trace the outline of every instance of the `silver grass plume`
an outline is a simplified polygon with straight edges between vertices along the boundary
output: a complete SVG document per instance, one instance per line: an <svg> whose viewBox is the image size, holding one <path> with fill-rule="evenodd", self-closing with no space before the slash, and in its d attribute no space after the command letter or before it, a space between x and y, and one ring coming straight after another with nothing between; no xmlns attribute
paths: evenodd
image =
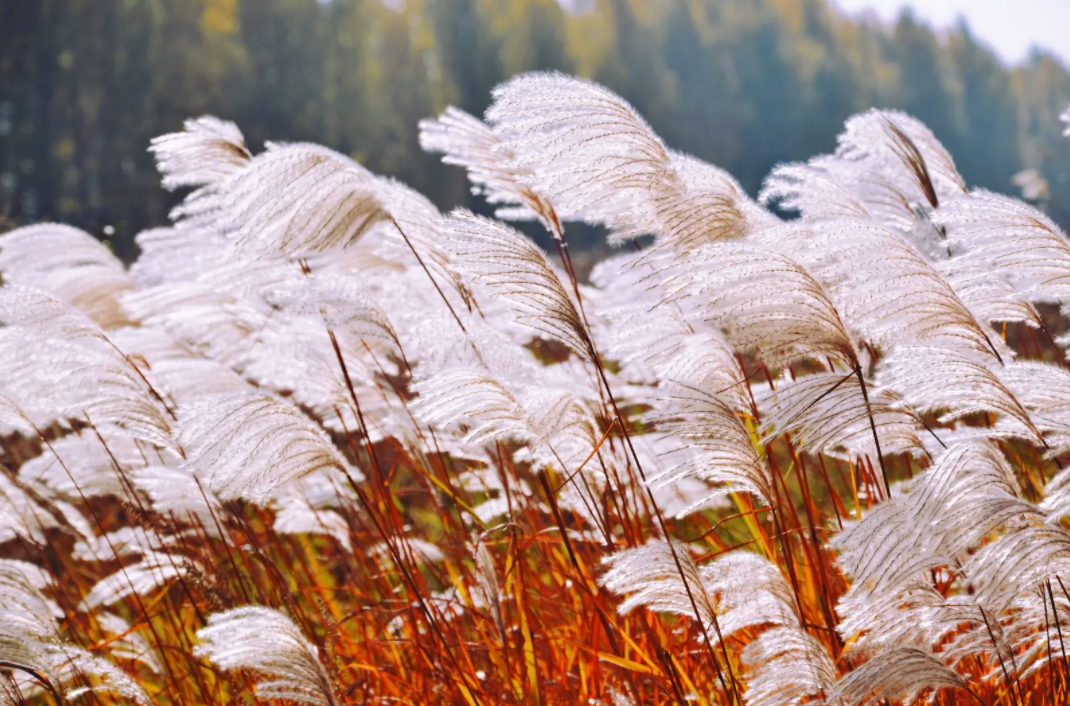
<svg viewBox="0 0 1070 706"><path fill-rule="evenodd" d="M104 244L84 231L60 224L39 224L13 230L0 236L0 273L6 283L33 286L51 293L84 313L105 329L117 327L128 323L119 305L120 295L134 288L134 284L121 263Z"/></svg>
<svg viewBox="0 0 1070 706"><path fill-rule="evenodd" d="M60 437L45 447L40 455L23 463L19 470L18 478L29 484L46 486L68 500L77 501L83 496L113 495L121 498L125 493L124 481L115 463L125 472L145 465L142 449L137 441L117 429L106 427ZM97 436L97 432L104 440L104 444Z"/></svg>
<svg viewBox="0 0 1070 706"><path fill-rule="evenodd" d="M940 412L939 422L948 423L976 413L992 413L998 416L996 425L977 433L993 437L1012 437L1044 443L1042 433L1033 422L1028 411L1001 379L994 359L971 352L964 352L943 341L936 341L937 345L899 345L881 362L876 375L877 385L891 390L917 413Z"/></svg>
<svg viewBox="0 0 1070 706"><path fill-rule="evenodd" d="M36 423L54 420L59 415L81 418L89 414L94 423L111 423L137 438L165 448L172 445L172 431L160 398L133 364L90 319L70 306L43 292L26 287L0 286L0 357L9 372L2 392Z"/></svg>
<svg viewBox="0 0 1070 706"><path fill-rule="evenodd" d="M5 669L14 669L14 682L24 697L34 695L43 688L59 703L65 698L72 699L87 691L108 692L143 706L149 706L151 700L142 687L112 663L81 648L63 641L59 636L58 609L42 592L48 582L46 574L36 566L20 561L0 559L0 659ZM23 703L12 696L5 685L0 685L0 703ZM78 677L85 685L68 690L64 688ZM85 682L88 677L100 682L97 686Z"/></svg>
<svg viewBox="0 0 1070 706"><path fill-rule="evenodd" d="M836 536L830 545L838 551L838 563L851 579L852 586L845 599L848 612L854 604L862 611L868 610L866 602L852 603L854 597L861 595L882 595L908 587L920 575L941 565L955 565L980 545L982 539L999 528L1029 519L1036 521L1042 515L1032 505L1020 499L1018 485L1013 473L1000 452L987 441L969 441L953 446L941 455L930 469L907 485L907 494L887 501Z"/></svg>
<svg viewBox="0 0 1070 706"><path fill-rule="evenodd" d="M494 213L499 219L514 220L530 218L533 214L541 219L552 232L560 228L553 206L530 185L534 175L531 169L518 163L517 157L504 141L502 135L477 118L454 106L450 106L436 119L420 120L420 144L423 151L444 153L443 163L464 167L472 184L472 192L484 196L488 203L502 206Z"/></svg>
<svg viewBox="0 0 1070 706"><path fill-rule="evenodd" d="M138 561L122 568L97 582L84 597L80 609L89 611L102 606L112 605L130 595L144 596L184 575L189 571L190 561L180 556L170 554L165 551L145 551L144 556Z"/></svg>
<svg viewBox="0 0 1070 706"><path fill-rule="evenodd" d="M806 222L817 223L842 219L866 219L873 215L865 203L853 193L831 156L815 157L806 163L791 163L777 165L766 178L758 197L759 202L770 204L776 203L783 209L798 211Z"/></svg>
<svg viewBox="0 0 1070 706"><path fill-rule="evenodd" d="M942 201L966 192L965 183L957 171L952 157L927 127L917 119L899 111L872 110L853 116L846 121L844 132L839 136L836 156L844 160L864 163L866 168L882 174L901 192L917 203L935 209Z"/></svg>
<svg viewBox="0 0 1070 706"><path fill-rule="evenodd" d="M255 157L228 181L219 196L219 224L241 249L253 255L269 256L274 255L301 256L349 245L377 223L389 220L390 216L378 195L373 175L360 165L338 153L316 145L302 143L275 145Z"/></svg>
<svg viewBox="0 0 1070 706"><path fill-rule="evenodd" d="M353 278L331 273L316 273L282 281L265 291L264 300L276 310L290 316L320 318L326 326L342 340L369 345L401 355L401 345L399 336L387 312Z"/></svg>
<svg viewBox="0 0 1070 706"><path fill-rule="evenodd" d="M967 682L930 652L920 648L903 646L884 650L840 679L828 695L827 701L834 704L841 702L855 706L873 706L887 700L911 704L921 692L930 689L953 688L968 689Z"/></svg>
<svg viewBox="0 0 1070 706"><path fill-rule="evenodd" d="M1008 609L1019 596L1033 590L1037 585L1070 571L1070 534L1058 525L1046 524L1037 526L1028 526L1016 532L1008 533L977 551L962 568L962 572L975 587L977 597L997 615Z"/></svg>
<svg viewBox="0 0 1070 706"><path fill-rule="evenodd" d="M720 328L729 342L740 352L758 351L768 360L789 364L806 359L834 359L852 370L858 366L858 356L841 316L825 288L805 267L786 255L770 250L731 244L708 244L695 250L686 263L675 263L666 267L662 294L665 302L679 301L695 306L708 324Z"/></svg>
<svg viewBox="0 0 1070 706"><path fill-rule="evenodd" d="M705 495L680 511L677 517L682 517L712 499L736 492L750 493L765 505L773 505L775 495L772 478L759 451L755 448L752 437L735 410L716 395L689 387L669 385L661 401L665 411L649 416L655 427L655 432L682 439L693 451L689 458L659 473L648 476L648 483L655 488L679 482L687 478L696 478L713 486Z"/></svg>
<svg viewBox="0 0 1070 706"><path fill-rule="evenodd" d="M949 244L964 250L964 258L982 265L987 269L1002 274L1031 301L1049 301L1064 302L1070 300L1070 245L1065 234L1050 218L1034 207L1016 199L983 190L974 190L969 194L942 204L933 217L935 222L946 229Z"/></svg>
<svg viewBox="0 0 1070 706"><path fill-rule="evenodd" d="M1070 370L1055 364L1033 361L1015 361L1000 370L1000 379L1030 413L1031 418L1054 452L1070 448ZM1044 491L1049 500L1054 488L1050 487Z"/></svg>
<svg viewBox="0 0 1070 706"><path fill-rule="evenodd" d="M681 576L681 570L685 575L701 619L704 634L709 634L709 629L716 619L715 607L712 596L704 589L701 575L689 551L679 544L674 556L666 542L653 542L642 546L622 551L601 560L609 568L598 580L609 592L627 596L617 609L623 615L641 606L653 611L679 615L694 619L696 614Z"/></svg>
<svg viewBox="0 0 1070 706"><path fill-rule="evenodd" d="M194 653L226 670L245 669L264 676L256 682L255 693L260 698L285 700L312 706L336 706L338 702L329 677L319 658L317 650L288 617L274 609L257 606L248 606L210 615L207 626L197 631L197 637L203 642L194 648Z"/></svg>
<svg viewBox="0 0 1070 706"><path fill-rule="evenodd" d="M285 495L275 500L274 505L276 512L273 530L281 534L325 534L331 536L348 552L352 552L352 542L350 536L350 529L343 516L330 508L317 507L308 498L291 495Z"/></svg>
<svg viewBox="0 0 1070 706"><path fill-rule="evenodd" d="M964 256L935 261L934 267L952 288L965 305L971 310L980 322L989 324L1021 322L1034 329L1040 329L1043 325L1039 314L1026 295L1017 291L1009 279L1003 274L993 271L982 263Z"/></svg>
<svg viewBox="0 0 1070 706"><path fill-rule="evenodd" d="M322 430L314 426L307 417L292 405L272 395L255 392L205 398L178 410L182 424L180 440L187 454L186 469L201 480L223 500L242 498L258 503L266 502L277 488L290 481L318 470L346 470L346 462Z"/></svg>
<svg viewBox="0 0 1070 706"><path fill-rule="evenodd" d="M530 401L520 400L501 383L490 375L476 371L456 370L438 375L417 384L414 390L420 395L414 406L414 412L421 421L442 428L460 425L465 443L478 445L497 440L508 440L530 443L548 441L562 431L582 423L583 416L574 397L564 392L536 395Z"/></svg>
<svg viewBox="0 0 1070 706"><path fill-rule="evenodd" d="M800 449L813 454L821 453L855 458L861 454L876 459L876 450L871 433L871 420L877 431L883 454L924 454L924 447L919 436L923 427L921 420L901 403L889 390L871 390L865 398L855 373L812 373L794 380L781 379L775 390L769 390L757 395L762 415L761 433L767 442L780 433L792 433Z"/></svg>
<svg viewBox="0 0 1070 706"><path fill-rule="evenodd" d="M742 660L747 670L747 688L742 697L748 706L797 706L804 703L821 703L812 701L815 696L820 697L829 694L838 677L834 662L822 644L802 629L792 626L768 628L744 648Z"/></svg>
<svg viewBox="0 0 1070 706"><path fill-rule="evenodd" d="M937 270L903 237L870 221L839 220L818 227L819 238L832 256L816 269L827 282L848 326L872 342L885 347L906 342L923 342L938 338L954 339L962 347L992 353L998 357L991 332L981 323Z"/></svg>
<svg viewBox="0 0 1070 706"><path fill-rule="evenodd" d="M47 580L43 572L36 566L20 561L0 558L0 645L0 659L27 668L41 672L47 677L53 670L48 654L48 645L58 630L55 614L58 608L40 592ZM52 674L52 680L58 681Z"/></svg>
<svg viewBox="0 0 1070 706"><path fill-rule="evenodd" d="M517 315L517 322L567 346L580 357L589 361L595 359L595 352L578 308L557 274L549 264L545 254L526 236L507 226L462 210L452 212L445 222L449 248L454 255L458 266L476 282L487 287L493 295L506 299Z"/></svg>
<svg viewBox="0 0 1070 706"><path fill-rule="evenodd" d="M487 112L487 120L502 137L505 146L515 153L515 163L533 174L523 181L551 201L562 219L602 223L611 229L614 240L652 233L683 249L702 242L742 236L751 225L749 221L772 222L776 219L749 200L737 182L726 172L689 156L670 151L637 112L618 95L594 83L559 74L534 73L517 76L495 88L493 105Z"/></svg>
<svg viewBox="0 0 1070 706"><path fill-rule="evenodd" d="M239 128L233 123L209 116L185 120L182 132L166 134L152 139L149 150L155 154L157 168L163 176L162 184L165 189L172 190L183 187L199 187L219 182L239 171L251 157Z"/></svg>
<svg viewBox="0 0 1070 706"><path fill-rule="evenodd" d="M590 295L597 315L592 322L596 337L603 331L607 339L606 354L623 365L622 376L631 381L681 383L713 392L741 412L751 410L749 387L735 351L717 328L702 322L700 314L676 305L658 306L659 274L645 260L645 253L612 256L599 263L591 273L591 282L597 289Z"/></svg>
<svg viewBox="0 0 1070 706"><path fill-rule="evenodd" d="M667 148L642 118L619 96L596 84L559 74L534 73L517 76L493 90L494 102L487 112L488 122L502 135L506 145L515 152L521 166L538 173L527 181L553 203L562 218L600 222L614 229L631 230L636 219L649 223L655 218L646 200L629 198L636 190L663 176L668 158Z"/></svg>

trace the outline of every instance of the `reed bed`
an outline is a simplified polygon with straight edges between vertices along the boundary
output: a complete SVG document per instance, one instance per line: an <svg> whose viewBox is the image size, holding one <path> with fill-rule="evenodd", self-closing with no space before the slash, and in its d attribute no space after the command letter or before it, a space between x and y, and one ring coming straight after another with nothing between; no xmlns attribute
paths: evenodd
<svg viewBox="0 0 1070 706"><path fill-rule="evenodd" d="M1065 704L1070 698L1064 630L1070 630L1070 474L1070 388L1064 303L1070 302L1070 241L1033 205L968 186L932 132L907 114L873 110L848 119L834 153L775 168L755 201L724 171L668 147L623 99L598 85L559 74L524 74L498 87L484 121L453 108L421 125L422 146L465 170L498 218L439 211L418 193L320 145L276 143L253 155L235 124L204 116L151 143L166 188L189 190L167 226L139 234L140 258L127 269L92 235L57 223L29 226L0 235L0 433L0 703L179 704L724 705ZM568 250L568 225L578 221L603 227L618 250L581 281ZM506 221L546 229L551 255Z"/></svg>

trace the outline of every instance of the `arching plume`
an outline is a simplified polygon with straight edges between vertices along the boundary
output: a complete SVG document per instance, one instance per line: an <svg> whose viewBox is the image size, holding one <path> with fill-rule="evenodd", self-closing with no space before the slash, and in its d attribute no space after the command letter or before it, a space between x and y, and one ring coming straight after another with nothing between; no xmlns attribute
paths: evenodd
<svg viewBox="0 0 1070 706"><path fill-rule="evenodd" d="M257 682L255 692L260 698L285 700L315 706L335 706L338 702L331 686L331 681L319 659L315 646L311 644L289 618L277 611L266 607L250 606L212 615L207 626L198 631L197 636L203 642L195 648L197 653L225 670L244 669L266 676Z"/></svg>

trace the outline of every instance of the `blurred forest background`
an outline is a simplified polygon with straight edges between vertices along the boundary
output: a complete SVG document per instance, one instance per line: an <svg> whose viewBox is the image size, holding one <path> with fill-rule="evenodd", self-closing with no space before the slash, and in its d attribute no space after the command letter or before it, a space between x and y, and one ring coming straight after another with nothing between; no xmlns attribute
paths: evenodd
<svg viewBox="0 0 1070 706"><path fill-rule="evenodd" d="M176 197L162 191L147 148L151 136L179 129L184 118L208 113L238 122L255 151L267 140L318 142L351 155L375 171L394 176L430 196L441 208L474 204L462 170L439 165L438 156L422 154L417 143L417 121L453 104L480 116L495 84L520 71L552 68L590 78L611 87L632 102L669 144L730 170L753 195L773 164L830 151L846 116L873 106L901 108L924 120L950 149L969 184L1014 193L1011 176L1025 168L1036 168L1050 182L1050 194L1040 203L1065 225L1070 223L1070 151L1057 117L1070 101L1070 73L1054 58L1037 52L1021 67L1007 68L963 26L940 34L906 13L892 26L848 20L823 0L3 0L0 4L0 216L18 224L57 219L105 236L124 259L134 256L133 234L163 222Z"/></svg>

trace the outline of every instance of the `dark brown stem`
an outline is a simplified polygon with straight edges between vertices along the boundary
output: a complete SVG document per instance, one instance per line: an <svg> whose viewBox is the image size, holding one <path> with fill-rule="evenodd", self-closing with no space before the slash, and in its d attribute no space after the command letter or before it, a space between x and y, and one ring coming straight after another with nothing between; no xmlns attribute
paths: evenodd
<svg viewBox="0 0 1070 706"><path fill-rule="evenodd" d="M859 380L874 442L879 464L881 468L885 491L885 497L890 499L890 487L887 470L881 449L878 435L873 414L871 407L866 384L860 363L856 363L855 372Z"/></svg>
<svg viewBox="0 0 1070 706"><path fill-rule="evenodd" d="M463 332L467 333L466 329L442 290L430 272L424 261L407 236L395 219L391 217L391 222L399 233L416 258L418 262L427 275L429 279L447 307L458 325Z"/></svg>

